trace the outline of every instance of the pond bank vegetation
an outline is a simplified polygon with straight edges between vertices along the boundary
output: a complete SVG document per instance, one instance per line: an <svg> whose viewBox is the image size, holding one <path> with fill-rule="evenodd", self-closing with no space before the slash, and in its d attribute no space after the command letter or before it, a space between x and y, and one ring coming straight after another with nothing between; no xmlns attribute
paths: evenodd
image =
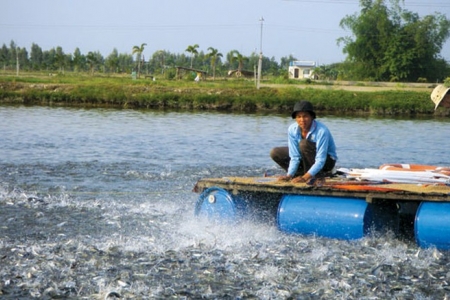
<svg viewBox="0 0 450 300"><path fill-rule="evenodd" d="M288 114L297 100L306 99L313 103L317 111L339 114L400 115L398 116L423 115L450 116L449 109L439 109L434 112L434 106L430 98L433 86L423 87L409 86L405 84L379 89L380 83L372 87L368 84L357 83L343 87L342 84L329 82L283 81L263 81L260 89L255 89L255 82L251 79L230 79L208 80L197 83L190 80L154 80L145 78L133 80L129 77L120 76L96 77L70 75L44 76L0 76L0 104L47 105L55 106L108 107L139 109L167 109L210 110L240 112L249 112L272 111Z"/></svg>

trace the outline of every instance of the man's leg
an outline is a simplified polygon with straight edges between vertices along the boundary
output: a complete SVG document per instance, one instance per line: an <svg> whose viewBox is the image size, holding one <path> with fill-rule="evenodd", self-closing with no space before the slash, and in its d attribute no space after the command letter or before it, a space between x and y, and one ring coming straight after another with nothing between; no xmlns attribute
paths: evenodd
<svg viewBox="0 0 450 300"><path fill-rule="evenodd" d="M289 153L289 148L287 147L276 147L271 150L270 155L273 161L274 161L282 168L287 172L289 165L290 160Z"/></svg>
<svg viewBox="0 0 450 300"><path fill-rule="evenodd" d="M306 173L312 166L315 162L316 150L316 143L310 141L303 138L300 142L300 150L302 158L303 166Z"/></svg>
<svg viewBox="0 0 450 300"><path fill-rule="evenodd" d="M282 168L287 172L287 171L289 167L290 160L289 153L289 148L287 147L276 147L271 150L270 155L272 159L273 160ZM304 175L304 170L302 161L300 161L300 163L296 173L294 176L299 176Z"/></svg>
<svg viewBox="0 0 450 300"><path fill-rule="evenodd" d="M315 162L316 150L316 144L312 142L305 140L300 141L300 149L302 154L302 158L304 165L305 170L309 170ZM336 163L337 162L328 155L326 161L322 169L316 175L317 178L324 177L328 177L332 175L332 171Z"/></svg>
<svg viewBox="0 0 450 300"><path fill-rule="evenodd" d="M335 160L330 157L332 156L327 155L327 159L323 168L316 176L319 177L329 177L333 175L333 169L335 166L336 162Z"/></svg>

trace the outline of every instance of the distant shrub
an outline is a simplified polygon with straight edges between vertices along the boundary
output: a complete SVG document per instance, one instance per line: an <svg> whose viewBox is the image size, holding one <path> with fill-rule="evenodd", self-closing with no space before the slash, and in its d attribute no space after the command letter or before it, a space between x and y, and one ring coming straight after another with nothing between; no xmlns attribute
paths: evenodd
<svg viewBox="0 0 450 300"><path fill-rule="evenodd" d="M448 87L450 87L450 77L447 77L444 81L444 85Z"/></svg>

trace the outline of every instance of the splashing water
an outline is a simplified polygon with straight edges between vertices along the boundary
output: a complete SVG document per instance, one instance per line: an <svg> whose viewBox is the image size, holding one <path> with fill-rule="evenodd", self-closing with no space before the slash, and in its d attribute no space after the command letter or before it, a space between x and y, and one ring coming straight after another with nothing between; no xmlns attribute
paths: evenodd
<svg viewBox="0 0 450 300"><path fill-rule="evenodd" d="M8 144L0 145L0 278L0 297L5 299L52 298L101 299L127 298L146 299L288 299L444 299L450 292L449 254L435 249L419 249L413 241L397 239L392 233L375 233L356 241L341 241L312 236L290 235L280 232L271 219L248 218L237 224L222 224L194 217L194 208L198 195L191 192L195 182L201 177L259 176L269 169L277 170L268 159L268 148L284 144L286 126L290 120L277 116L166 113L104 110L81 110L19 107L9 108L0 107L0 136L8 136ZM357 127L368 136L391 130L391 123L378 120L329 118L325 121L336 129L338 144L353 148L341 152L341 163L354 168L353 159L358 158L357 164L376 165L386 159L367 152L356 133L350 135L348 141L341 133ZM422 146L410 142L411 150L404 159L410 162L422 156ZM173 123L181 117L186 130L196 134L182 135L172 133ZM408 137L407 132L411 121L399 121L395 135ZM449 126L435 121L418 121L423 129ZM428 138L440 142L446 140L432 135L440 130L430 130ZM228 124L227 135L218 135L224 124ZM380 145L393 146L378 136ZM428 159L439 158L427 149ZM440 164L439 160L422 163Z"/></svg>

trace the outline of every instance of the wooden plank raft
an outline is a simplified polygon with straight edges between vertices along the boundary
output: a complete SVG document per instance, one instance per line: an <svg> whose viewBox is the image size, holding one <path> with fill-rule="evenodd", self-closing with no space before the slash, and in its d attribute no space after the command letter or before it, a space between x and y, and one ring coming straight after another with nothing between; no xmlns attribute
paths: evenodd
<svg viewBox="0 0 450 300"><path fill-rule="evenodd" d="M192 191L199 193L211 187L218 187L227 190L236 195L243 192L257 192L277 194L295 194L358 198L364 199L370 203L379 200L414 201L427 201L450 202L450 186L443 184L388 183L377 183L351 180L339 178L327 178L325 183L321 186L308 185L305 183L278 182L275 177L224 177L220 178L204 178L199 180Z"/></svg>

